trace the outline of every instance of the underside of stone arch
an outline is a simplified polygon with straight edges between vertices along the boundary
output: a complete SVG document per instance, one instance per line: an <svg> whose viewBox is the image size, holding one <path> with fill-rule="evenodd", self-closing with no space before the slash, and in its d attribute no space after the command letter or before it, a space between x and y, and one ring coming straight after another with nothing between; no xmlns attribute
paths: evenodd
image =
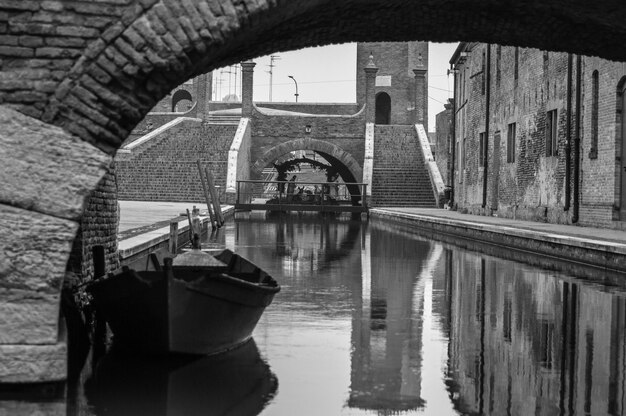
<svg viewBox="0 0 626 416"><path fill-rule="evenodd" d="M250 174L252 180L260 179L263 169L280 157L290 152L301 150L311 150L320 154L337 169L340 175L345 182L361 182L363 175L362 168L353 156L339 147L329 142L322 140L306 138L302 138L281 143L265 152L258 160L254 161Z"/></svg>
<svg viewBox="0 0 626 416"><path fill-rule="evenodd" d="M131 130L156 103L171 90L192 76L229 64L273 52L348 41L399 41L416 40L489 42L597 55L611 59L626 59L626 52L622 46L626 28L622 13L616 13L614 2L544 2L518 1L514 5L490 0L462 1L419 0L368 0L357 2L321 0L262 0L253 2L204 0L133 0L111 4L97 2L85 7L77 7L71 2L58 2L60 6L51 8L43 2L21 1L0 8L6 14L11 35L0 40L3 57L11 57L9 71L15 75L14 82L3 82L0 89L4 103L46 122L59 126L110 153L119 147ZM19 80L27 80L21 87L15 83ZM28 64L36 57L37 65Z"/></svg>

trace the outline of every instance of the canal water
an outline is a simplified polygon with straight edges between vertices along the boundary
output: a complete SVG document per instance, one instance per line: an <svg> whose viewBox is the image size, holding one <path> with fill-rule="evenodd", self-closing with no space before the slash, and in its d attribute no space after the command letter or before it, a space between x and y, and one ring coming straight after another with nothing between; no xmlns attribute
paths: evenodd
<svg viewBox="0 0 626 416"><path fill-rule="evenodd" d="M160 360L104 356L88 380L82 380L73 414L104 415L422 415L482 414L487 415L621 415L626 413L626 290L623 279L600 271L466 241L441 242L403 226L377 220L351 221L349 217L321 218L318 214L270 216L242 213L202 244L206 247L229 247L271 273L283 288L263 315L254 333L254 342L222 356L190 360Z"/></svg>

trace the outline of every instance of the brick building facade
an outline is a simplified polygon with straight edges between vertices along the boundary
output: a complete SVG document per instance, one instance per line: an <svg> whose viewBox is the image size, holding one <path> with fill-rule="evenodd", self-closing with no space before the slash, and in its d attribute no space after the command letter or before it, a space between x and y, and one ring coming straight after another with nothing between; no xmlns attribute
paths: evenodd
<svg viewBox="0 0 626 416"><path fill-rule="evenodd" d="M404 125L420 123L428 130L427 94L428 88L427 76L428 60L428 42L363 42L357 44L357 102L361 108L365 103L366 93L366 73L362 70L369 64L370 55L378 68L375 81L376 124L389 124Z"/></svg>
<svg viewBox="0 0 626 416"><path fill-rule="evenodd" d="M474 43L461 43L450 61L455 74L454 180L454 202L459 209L473 213L556 223L574 223L620 229L626 218L626 193L622 189L624 172L621 113L625 69L623 64L600 59L531 49Z"/></svg>
<svg viewBox="0 0 626 416"><path fill-rule="evenodd" d="M434 138L431 142L434 158L445 183L449 185L452 181L450 176L452 171L450 164L452 163L451 144L454 131L453 126L453 99L449 99L448 103L444 104L444 111L437 114L435 118L436 130L434 134Z"/></svg>

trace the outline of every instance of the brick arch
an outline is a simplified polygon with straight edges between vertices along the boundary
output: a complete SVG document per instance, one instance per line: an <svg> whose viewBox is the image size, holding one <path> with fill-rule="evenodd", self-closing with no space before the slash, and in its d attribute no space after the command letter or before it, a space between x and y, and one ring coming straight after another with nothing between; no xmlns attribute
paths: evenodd
<svg viewBox="0 0 626 416"><path fill-rule="evenodd" d="M302 138L285 142L273 147L265 152L261 157L254 162L250 171L251 179L260 179L262 174L263 169L269 165L281 156L292 151L305 150L310 150L318 152L324 155L329 155L331 159L331 163L335 161L343 166L347 171L341 176L346 182L351 180L359 182L362 180L363 174L362 168L353 156L339 147L329 142L322 140L306 138ZM352 178L348 178L351 174Z"/></svg>
<svg viewBox="0 0 626 416"><path fill-rule="evenodd" d="M25 113L65 129L112 154L133 128L159 99L188 78L214 68L271 52L349 41L401 41L417 39L439 41L467 40L507 44L598 55L610 59L626 59L626 51L622 46L626 25L610 0L591 2L542 2L519 0L514 5L486 0L454 0L443 2L439 0L367 0L356 2L321 0L264 0L243 2L239 0L130 0L125 3L93 3L79 7L71 2L53 7L33 1L12 2L6 8L12 36L3 37L2 53L14 57L10 65L27 67L31 57L51 58L51 63L39 62L44 69L34 68L28 79L33 81L27 89L14 93L16 85L9 83L2 85L3 102ZM53 40L58 47L46 47ZM83 22L77 27L67 22ZM28 14L33 17L33 25L28 20Z"/></svg>
<svg viewBox="0 0 626 416"><path fill-rule="evenodd" d="M193 102L193 98L190 92L184 89L179 89L173 94L171 102L171 111L174 112L178 103L181 101L186 100Z"/></svg>

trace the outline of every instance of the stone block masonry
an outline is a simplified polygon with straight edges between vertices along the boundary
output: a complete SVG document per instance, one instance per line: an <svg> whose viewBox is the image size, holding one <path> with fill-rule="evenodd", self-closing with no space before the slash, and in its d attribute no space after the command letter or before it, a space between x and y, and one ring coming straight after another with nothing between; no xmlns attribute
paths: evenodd
<svg viewBox="0 0 626 416"><path fill-rule="evenodd" d="M293 142L310 140L327 142L340 152L349 155L354 161L358 161L359 166L349 167L355 174L362 171L361 165L365 155L364 142L365 124L362 112L349 116L320 115L300 116L281 116L264 114L261 110L255 109L252 119L252 144L250 152L251 161L254 163L260 160L274 149L286 142ZM316 150L314 149L298 148L289 150ZM355 179L360 182L361 177Z"/></svg>
<svg viewBox="0 0 626 416"><path fill-rule="evenodd" d="M119 221L119 207L117 201L117 188L114 163L112 164L96 188L86 199L84 212L80 222L80 226L75 239L68 264L68 271L74 274L78 281L90 280L94 278L93 257L92 252L93 246L100 245L105 248L105 274L119 269L119 260L117 250L117 236Z"/></svg>
<svg viewBox="0 0 626 416"><path fill-rule="evenodd" d="M72 242L76 235L83 212L85 198L106 171L111 158L99 150L62 130L4 107L0 107L0 178L3 185L0 191L0 236L0 252L4 253L0 272L0 382L29 382L61 380L66 377L66 347L60 311L60 296Z"/></svg>
<svg viewBox="0 0 626 416"><path fill-rule="evenodd" d="M198 122L195 118L185 121L166 131L135 149L130 153L120 153L116 158L116 170L118 181L119 200L128 200L197 202L205 199L196 162L200 160L203 166L208 167L212 174L216 185L225 190L226 183L228 151L237 130L237 125L216 125Z"/></svg>

